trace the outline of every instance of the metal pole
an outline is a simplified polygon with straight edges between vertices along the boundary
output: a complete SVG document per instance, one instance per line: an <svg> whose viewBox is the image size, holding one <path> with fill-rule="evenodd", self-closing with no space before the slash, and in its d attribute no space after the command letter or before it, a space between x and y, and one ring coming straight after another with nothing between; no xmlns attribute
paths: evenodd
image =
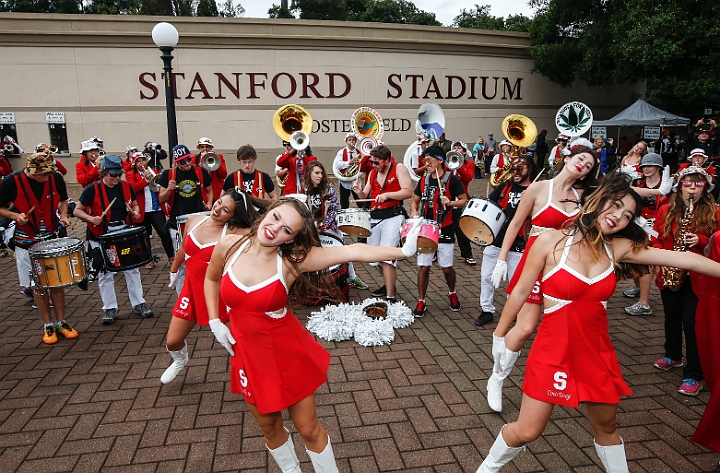
<svg viewBox="0 0 720 473"><path fill-rule="evenodd" d="M165 91L168 133L169 167L172 167L173 163L172 148L178 144L177 124L176 122L175 103L171 61L173 57L171 53L174 47L164 46L159 48L162 52L161 57L164 63L165 85Z"/></svg>

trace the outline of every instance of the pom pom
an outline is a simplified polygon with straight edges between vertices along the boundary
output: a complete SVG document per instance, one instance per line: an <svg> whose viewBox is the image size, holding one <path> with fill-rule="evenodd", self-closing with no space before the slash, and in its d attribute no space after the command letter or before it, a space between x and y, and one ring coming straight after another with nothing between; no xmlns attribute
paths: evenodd
<svg viewBox="0 0 720 473"><path fill-rule="evenodd" d="M392 325L387 319L373 319L366 317L364 321L360 321L356 324L354 336L357 343L363 346L378 346L391 343L394 339L394 330Z"/></svg>

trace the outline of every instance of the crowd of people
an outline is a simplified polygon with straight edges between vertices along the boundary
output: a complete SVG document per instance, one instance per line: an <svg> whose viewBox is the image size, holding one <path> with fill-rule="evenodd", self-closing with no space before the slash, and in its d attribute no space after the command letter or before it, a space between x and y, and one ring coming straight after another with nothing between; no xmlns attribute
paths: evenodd
<svg viewBox="0 0 720 473"><path fill-rule="evenodd" d="M140 267L153 268L157 256L127 263L118 239L136 237L132 254L150 255L148 236L155 230L170 265L169 286L178 294L165 340L171 361L159 381L171 383L190 361L186 339L196 325L207 326L230 355L230 390L244 397L265 438L267 449L283 472L300 472L293 442L282 422L286 408L317 472L337 472L330 438L317 416L314 393L326 380L330 357L288 309L293 302L339 294L340 284L326 269L346 264L348 285L360 290L370 289L355 271L355 263L375 265L384 283L369 294L396 303L397 260L417 258L417 319L427 315L426 295L432 266L437 263L444 275L450 311L461 311L454 266L456 240L464 263L475 266L470 236L460 226L471 180L507 172L487 198L505 216L505 223L482 250L477 327L494 322L495 291L508 276L507 299L492 336L493 371L487 382L487 401L492 410L502 412L503 386L529 337L537 333L525 369L522 406L516 422L504 426L477 472L496 472L543 432L555 405L576 407L584 403L599 458L608 472L627 472L624 447L616 423L618 404L632 392L623 379L608 330L606 309L619 277L634 279L635 285L622 294L640 300L624 310L631 316L652 316L649 297L653 276L660 291L665 317L665 351L653 365L660 370L684 368L679 393L695 397L703 388L720 389L714 371L720 362L707 337L695 336L699 319L708 333L720 333L720 321L698 317L700 307L711 313L720 312L712 286L720 276L718 239L714 237L720 221L712 159L717 151L714 121L708 129L699 129L687 161L672 178L661 157L640 140L631 147L596 136L592 141L559 135L552 150L542 129L534 154L520 154L510 141L495 142L492 132L473 145L420 134L408 166L395 159L390 148L380 142L366 154L356 149L357 137L350 133L334 158L333 171L342 174L356 167L357 177L339 180L337 187L310 148L284 142L272 173L256 169L257 153L251 144L237 149L238 170L229 174L224 155L215 153L212 139L200 137L194 154L183 144L171 148L172 164L163 170L163 148L149 141L143 151L128 145L124 157L102 152L103 142L96 137L83 142L75 176L83 190L71 209L61 164L44 143L28 156L24 168L9 174L0 184L0 216L11 221L21 293L33 299L43 322L43 342L50 345L80 336L65 318L65 285L39 285L32 246L65 237L72 216L86 223L87 253L92 262L81 288L97 279L102 305L101 324L114 324L119 310L113 275L123 272L133 313L145 318L155 316L144 298ZM340 216L354 205L368 213L368 241L345 245ZM720 443L715 429L705 427L693 440L712 449ZM429 252L422 240L434 231L436 240ZM546 169L555 169L550 179L536 179ZM342 243L325 246L322 234ZM718 412L715 398L707 410ZM617 164L611 157L624 152Z"/></svg>

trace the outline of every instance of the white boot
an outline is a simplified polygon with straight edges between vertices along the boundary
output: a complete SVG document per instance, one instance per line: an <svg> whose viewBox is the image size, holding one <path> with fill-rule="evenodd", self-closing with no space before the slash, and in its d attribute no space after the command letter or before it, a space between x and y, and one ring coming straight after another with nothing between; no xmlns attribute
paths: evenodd
<svg viewBox="0 0 720 473"><path fill-rule="evenodd" d="M266 445L268 450L283 473L302 473L299 461L296 455L292 438L288 431L288 440L282 445L275 449L271 449Z"/></svg>
<svg viewBox="0 0 720 473"><path fill-rule="evenodd" d="M306 448L306 451L310 458L316 473L339 473L330 441L329 436L327 445L323 451L319 453L312 452Z"/></svg>
<svg viewBox="0 0 720 473"><path fill-rule="evenodd" d="M496 369L497 363L494 364L493 372L488 381L487 385L488 397L487 395L488 404L495 412L502 412L502 389L505 378L509 375L521 351L515 352L505 349L505 364L498 370Z"/></svg>
<svg viewBox="0 0 720 473"><path fill-rule="evenodd" d="M594 442L595 449L607 473L628 473L628 469L624 447L624 444L621 438L621 444L618 445L602 446Z"/></svg>
<svg viewBox="0 0 720 473"><path fill-rule="evenodd" d="M519 447L509 447L505 442L501 431L506 427L504 425L484 461L477 470L476 473L495 473L499 471L502 466L510 462L520 451L525 450L525 446Z"/></svg>
<svg viewBox="0 0 720 473"><path fill-rule="evenodd" d="M179 374L189 361L187 344L185 343L184 347L178 351L174 351L168 350L174 361L164 372L160 379L163 384L169 383L175 379L178 374Z"/></svg>

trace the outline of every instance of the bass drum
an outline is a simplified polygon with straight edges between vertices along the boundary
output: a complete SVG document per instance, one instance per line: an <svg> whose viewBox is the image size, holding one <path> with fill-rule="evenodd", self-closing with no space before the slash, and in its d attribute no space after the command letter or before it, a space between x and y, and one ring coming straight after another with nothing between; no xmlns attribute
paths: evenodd
<svg viewBox="0 0 720 473"><path fill-rule="evenodd" d="M349 302L348 266L345 262L331 267L323 271L317 272L305 273L313 284L319 284L321 277L329 272L334 280L338 287L342 302ZM320 242L323 248L327 248L340 246L344 246L345 244L342 238L330 232L323 232L319 234ZM317 299L308 297L301 301L305 305L314 306L326 302L337 302L329 299Z"/></svg>
<svg viewBox="0 0 720 473"><path fill-rule="evenodd" d="M463 210L459 221L459 225L461 230L469 240L478 245L483 246L490 245L500 232L506 219L506 216L501 207L494 202L484 197L474 196L467 203Z"/></svg>
<svg viewBox="0 0 720 473"><path fill-rule="evenodd" d="M106 266L108 272L120 272L136 268L149 263L153 260L151 248L147 233L145 227L131 227L100 235L99 240Z"/></svg>

